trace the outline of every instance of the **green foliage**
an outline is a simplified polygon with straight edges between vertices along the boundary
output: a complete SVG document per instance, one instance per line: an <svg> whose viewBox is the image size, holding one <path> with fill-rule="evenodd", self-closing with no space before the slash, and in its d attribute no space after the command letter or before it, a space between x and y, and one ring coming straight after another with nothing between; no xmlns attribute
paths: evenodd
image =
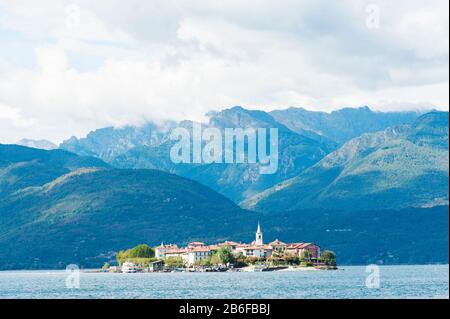
<svg viewBox="0 0 450 319"><path fill-rule="evenodd" d="M287 262L285 258L273 256L268 259L268 260L272 265L276 266L283 265L287 265Z"/></svg>
<svg viewBox="0 0 450 319"><path fill-rule="evenodd" d="M221 264L225 265L229 263L233 263L234 261L235 260L231 250L227 247L222 247L217 250L217 252L212 256L215 257L217 257L217 261L214 257L214 260L218 263L216 264Z"/></svg>
<svg viewBox="0 0 450 319"><path fill-rule="evenodd" d="M287 255L284 259L288 265L299 265L301 262L301 258L299 256L295 255Z"/></svg>
<svg viewBox="0 0 450 319"><path fill-rule="evenodd" d="M264 258L254 257L250 256L246 258L246 263L252 265L258 264L266 261L266 259Z"/></svg>
<svg viewBox="0 0 450 319"><path fill-rule="evenodd" d="M326 250L321 253L321 259L326 265L335 266L336 264L336 255L333 251L327 250Z"/></svg>
<svg viewBox="0 0 450 319"><path fill-rule="evenodd" d="M154 249L145 244L142 244L128 250L128 257L131 258L151 258L155 256L155 254Z"/></svg>
<svg viewBox="0 0 450 319"><path fill-rule="evenodd" d="M207 258L200 261L200 265L203 266L208 267L213 265L212 260L212 258L210 257Z"/></svg>
<svg viewBox="0 0 450 319"><path fill-rule="evenodd" d="M247 257L241 252L235 259L234 264L237 267L244 267L248 265Z"/></svg>
<svg viewBox="0 0 450 319"><path fill-rule="evenodd" d="M126 258L126 261L131 262L137 265L143 266L144 267L148 267L150 263L159 260L157 259L152 257L150 258L138 257L136 258Z"/></svg>
<svg viewBox="0 0 450 319"><path fill-rule="evenodd" d="M119 251L116 255L116 259L120 266L126 261L129 261L141 265L148 265L149 262L156 261L154 257L155 253L154 254L154 249L145 244L142 244L125 251Z"/></svg>
<svg viewBox="0 0 450 319"><path fill-rule="evenodd" d="M122 251L119 251L116 255L116 259L120 267L126 260L126 259L128 256L126 251L120 250Z"/></svg>
<svg viewBox="0 0 450 319"><path fill-rule="evenodd" d="M312 267L313 265L313 263L309 261L301 261L300 264L301 267Z"/></svg>
<svg viewBox="0 0 450 319"><path fill-rule="evenodd" d="M179 268L184 267L184 263L182 257L167 257L164 262L166 267L171 268Z"/></svg>
<svg viewBox="0 0 450 319"><path fill-rule="evenodd" d="M300 261L309 261L311 258L311 254L308 250L304 250L301 255L300 259L302 260Z"/></svg>
<svg viewBox="0 0 450 319"><path fill-rule="evenodd" d="M220 258L217 253L213 255L212 255L210 259L211 264L214 265L218 265L222 263Z"/></svg>
<svg viewBox="0 0 450 319"><path fill-rule="evenodd" d="M110 264L107 262L106 261L102 267L102 269L107 270L110 268Z"/></svg>

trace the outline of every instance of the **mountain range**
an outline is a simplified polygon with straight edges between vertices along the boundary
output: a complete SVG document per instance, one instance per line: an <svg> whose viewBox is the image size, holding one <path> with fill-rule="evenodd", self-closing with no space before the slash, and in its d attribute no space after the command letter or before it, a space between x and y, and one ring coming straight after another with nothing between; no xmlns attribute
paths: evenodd
<svg viewBox="0 0 450 319"><path fill-rule="evenodd" d="M106 128L91 133L84 139L79 140L73 138L61 144L60 148L79 154L99 157L115 167L135 169L143 168L148 169L158 169L166 171L195 180L219 192L237 202L266 189L279 182L295 176L306 168L316 163L336 146L332 143L326 143L295 133L276 121L267 113L260 111L250 111L238 106L234 108L215 113L210 118L209 123L202 126L219 128L222 132L226 128L278 128L279 140L279 168L275 175L263 175L259 174L258 164L216 164L194 165L174 164L170 158L170 148L176 143L170 139L170 134L174 128L179 126L192 130L193 122L185 121L176 125L171 123L163 128L157 127L152 123L139 128L133 127L128 127L120 129Z"/></svg>
<svg viewBox="0 0 450 319"><path fill-rule="evenodd" d="M253 240L257 222L263 225L264 238L267 242L278 238L287 242L304 241L317 242L324 249L333 249L337 254L339 264L396 263L425 263L448 262L448 206L438 206L431 208L407 208L400 210L373 210L347 211L332 209L293 210L260 213L244 210L225 197L194 181L157 170L133 170L113 168L97 159L81 157L60 150L46 151L13 145L0 145L0 183L1 187L0 208L0 269L45 269L62 268L72 263L85 267L100 267L105 261L112 262L117 251L142 243L157 245L162 241L183 244L192 241L218 242L226 240L249 242ZM30 170L15 169L19 166L37 168L38 174L30 174ZM428 236L431 229L434 236ZM15 180L22 183L10 183Z"/></svg>
<svg viewBox="0 0 450 319"><path fill-rule="evenodd" d="M143 242L154 246L162 241L184 244L190 241L199 240L211 243L224 240L252 241L257 221L261 221L266 240L311 241L336 251L340 263L349 264L385 263L448 263L448 192L449 132L448 112L375 112L366 107L324 113L292 108L269 112L234 107L218 112L209 112L209 121L202 127L231 128L277 128L279 132L279 168L275 175L260 175L257 164L174 164L169 157L169 151L175 142L170 139L171 130L180 126L192 131L193 122L189 121L98 129L79 139L74 137L64 142L56 150L44 150L45 144L29 144L38 148L15 145L0 145L0 269L47 268L61 268L72 262L85 267L99 267L103 262L113 260L115 252Z"/></svg>
<svg viewBox="0 0 450 319"><path fill-rule="evenodd" d="M270 112L274 119L288 127L290 129L300 134L316 134L333 141L340 145L351 139L366 133L381 131L388 127L411 123L420 116L423 112L374 112L367 105L356 109L352 108L345 108L328 113L322 112L309 111L303 108L296 108L292 107L284 110L277 110Z"/></svg>
<svg viewBox="0 0 450 319"><path fill-rule="evenodd" d="M219 128L222 132L225 128L279 128L279 167L275 175L259 175L257 164L215 164L193 165L173 164L169 157L169 151L174 142L169 139L172 130L179 126L190 129L193 123L187 120L180 123L168 122L159 126L152 123L139 127L111 128L100 129L92 132L82 139L72 138L62 143L60 148L82 155L98 157L115 167L135 169L141 168L162 170L195 180L223 194L237 203L244 201L288 179L296 177L306 169L314 165L339 147L341 143L363 132L370 132L396 125L411 124L420 114L416 112L400 112L384 113L371 111L368 107L353 109L344 109L330 113L313 112L292 108L282 111L266 112L255 110L248 110L238 106L221 111L208 113L209 121L203 126Z"/></svg>
<svg viewBox="0 0 450 319"><path fill-rule="evenodd" d="M374 209L386 209L412 207L430 207L438 205L448 205L449 161L449 125L447 112L431 112L421 116L413 124L393 127L380 132L364 134L345 143L342 147L323 158L320 162L307 169L297 176L273 187L243 202L244 207L259 210L285 210L307 208Z"/></svg>

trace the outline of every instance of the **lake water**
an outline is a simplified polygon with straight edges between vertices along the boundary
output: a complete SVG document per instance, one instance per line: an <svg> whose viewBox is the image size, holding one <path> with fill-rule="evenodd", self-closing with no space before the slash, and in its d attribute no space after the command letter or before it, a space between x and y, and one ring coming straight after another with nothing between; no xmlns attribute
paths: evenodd
<svg viewBox="0 0 450 319"><path fill-rule="evenodd" d="M0 272L0 298L168 298L334 298L449 298L449 265L429 266L379 266L380 288L367 288L366 283L367 277L371 275L364 266L341 266L339 270L333 271L269 272L239 273L149 273L125 274L103 273L80 273L80 288L66 288L67 273L64 271L14 271ZM368 280L373 284L377 282Z"/></svg>

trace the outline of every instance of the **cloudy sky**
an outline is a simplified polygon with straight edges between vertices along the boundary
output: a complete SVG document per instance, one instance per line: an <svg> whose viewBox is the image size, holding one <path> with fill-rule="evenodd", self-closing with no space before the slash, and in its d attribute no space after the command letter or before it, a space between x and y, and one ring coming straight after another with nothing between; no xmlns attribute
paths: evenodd
<svg viewBox="0 0 450 319"><path fill-rule="evenodd" d="M362 0L334 1L309 0L235 1L106 0L102 1L0 0L0 143L11 143L23 138L43 138L59 142L73 135L82 137L92 129L111 125L140 124L147 120L184 119L201 120L207 111L237 105L268 110L296 105L313 110L329 111L346 106L368 105L377 110L402 110L428 108L448 110L449 88L449 2L445 0L366 1Z"/></svg>

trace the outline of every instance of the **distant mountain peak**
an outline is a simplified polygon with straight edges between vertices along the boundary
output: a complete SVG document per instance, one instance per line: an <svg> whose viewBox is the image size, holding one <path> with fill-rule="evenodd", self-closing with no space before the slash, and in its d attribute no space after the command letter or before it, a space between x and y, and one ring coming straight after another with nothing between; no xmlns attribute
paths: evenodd
<svg viewBox="0 0 450 319"><path fill-rule="evenodd" d="M210 117L209 122L210 125L213 126L225 128L241 127L242 128L252 127L256 128L263 127L269 127L283 129L288 129L280 123L276 122L274 118L270 114L260 110L252 110L246 109L240 106L236 106L234 107L217 112Z"/></svg>
<svg viewBox="0 0 450 319"><path fill-rule="evenodd" d="M19 145L34 148L46 150L51 150L56 149L59 147L58 146L50 141L42 139L40 140L29 139L23 138L25 139L22 139L15 144Z"/></svg>

